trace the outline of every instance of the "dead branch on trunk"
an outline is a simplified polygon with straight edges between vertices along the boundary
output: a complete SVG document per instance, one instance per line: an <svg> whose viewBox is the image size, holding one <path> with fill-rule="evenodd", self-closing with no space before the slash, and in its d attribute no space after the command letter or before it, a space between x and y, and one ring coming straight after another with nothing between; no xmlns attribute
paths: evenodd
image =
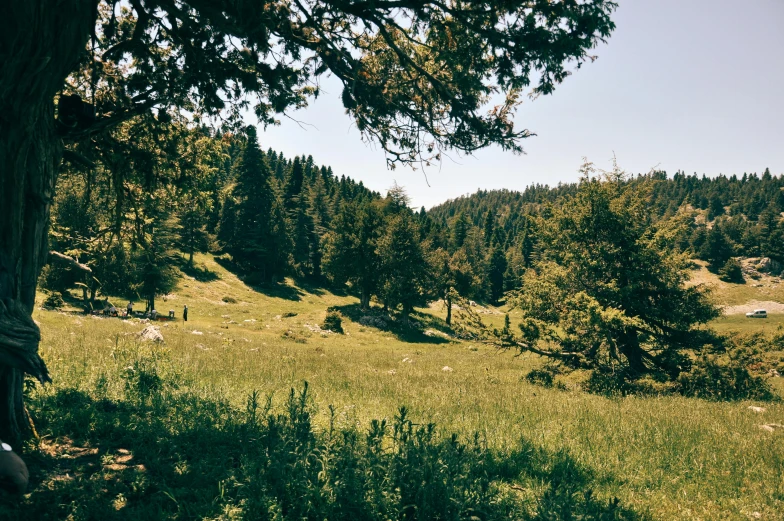
<svg viewBox="0 0 784 521"><path fill-rule="evenodd" d="M72 267L84 272L92 274L92 269L88 265L80 263L76 259L62 253L54 251L49 251L49 255L54 258L67 264Z"/></svg>
<svg viewBox="0 0 784 521"><path fill-rule="evenodd" d="M38 327L24 307L18 301L9 299L0 299L0 364L12 367L23 371L35 377L42 383L51 382L46 366L38 354L37 350L40 339L40 332Z"/></svg>

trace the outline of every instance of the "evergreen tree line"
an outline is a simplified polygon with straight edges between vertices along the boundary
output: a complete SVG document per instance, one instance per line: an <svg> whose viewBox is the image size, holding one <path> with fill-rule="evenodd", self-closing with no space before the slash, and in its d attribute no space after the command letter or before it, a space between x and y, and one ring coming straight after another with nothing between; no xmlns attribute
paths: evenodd
<svg viewBox="0 0 784 521"><path fill-rule="evenodd" d="M394 185L385 197L348 178L336 176L330 167L316 165L311 155L287 158L273 150L262 151L254 127L237 134L218 134L204 127L194 128L160 114L136 118L110 135L112 146L89 165L74 162L66 168L52 214L51 245L56 252L41 277L45 288L60 291L80 287L85 305L93 305L97 295L118 295L143 301L152 309L156 297L172 290L179 267L200 275L193 261L193 253L210 251L223 256L249 284L269 284L290 275L317 284L349 285L366 309L374 297L388 309L401 309L405 314L428 301L443 299L450 313L454 294L470 299L497 303L507 292L521 288L524 274L546 253L548 228L558 206L578 194L580 183L529 187L524 191L483 191L445 203L430 210L411 211L404 189ZM784 178L766 172L760 177L753 175L711 178L656 172L619 181L642 196L649 221L670 230L676 249L706 261L730 280L739 278L734 256L767 256L784 263Z"/></svg>
<svg viewBox="0 0 784 521"><path fill-rule="evenodd" d="M669 222L678 251L708 262L709 268L731 281L741 282L740 267L734 257L767 257L784 264L784 176L773 176L767 168L762 176L751 174L712 177L687 175L680 171L670 178L663 170L627 178L622 183L644 194L647 214L654 223ZM450 229L453 248L458 247L471 235L482 236L495 257L496 286L491 288L490 295L496 297L504 292L519 288L522 273L541 255L541 223L546 222L553 209L578 193L579 182L555 186L533 185L521 192L506 190L480 190L473 194L448 201L431 209L427 214L435 226ZM503 282L498 274L503 266Z"/></svg>

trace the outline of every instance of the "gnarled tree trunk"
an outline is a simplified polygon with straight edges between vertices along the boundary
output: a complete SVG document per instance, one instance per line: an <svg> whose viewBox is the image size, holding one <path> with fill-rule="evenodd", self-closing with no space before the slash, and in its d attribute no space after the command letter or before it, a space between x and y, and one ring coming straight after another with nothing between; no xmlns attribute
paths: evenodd
<svg viewBox="0 0 784 521"><path fill-rule="evenodd" d="M50 206L54 193L54 185L62 154L62 141L55 128L54 97L63 87L65 78L76 67L95 24L97 0L63 0L56 2L41 0L9 1L0 2L0 439L17 440L27 426L22 399L23 373L31 374L42 382L50 381L46 366L38 354L39 329L32 319L37 279L47 256L47 234Z"/></svg>
<svg viewBox="0 0 784 521"><path fill-rule="evenodd" d="M640 344L637 332L630 329L625 331L621 340L619 347L622 354L626 357L629 367L633 374L638 375L644 374L649 371L645 364L645 354Z"/></svg>
<svg viewBox="0 0 784 521"><path fill-rule="evenodd" d="M368 288L362 286L360 293L360 301L361 309L366 311L370 308L370 304L371 294Z"/></svg>

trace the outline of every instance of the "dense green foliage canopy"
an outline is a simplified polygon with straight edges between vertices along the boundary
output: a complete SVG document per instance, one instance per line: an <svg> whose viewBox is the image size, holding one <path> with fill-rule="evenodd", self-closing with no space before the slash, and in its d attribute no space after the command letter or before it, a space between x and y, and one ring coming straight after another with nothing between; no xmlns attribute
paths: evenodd
<svg viewBox="0 0 784 521"><path fill-rule="evenodd" d="M508 325L496 335L502 344L556 358L574 366L596 368L616 366L634 375L653 372L672 379L690 367L690 358L683 350L699 351L713 337L698 326L718 316L718 311L710 302L704 287L687 285L689 276L687 255L677 253L671 229L653 224L648 207L648 201L640 187L628 184L619 169L598 176L591 163L582 167L582 178L574 195L565 197L547 209L539 219L539 239L543 253L522 278L522 287L510 295L508 301L522 312L518 335Z"/></svg>
<svg viewBox="0 0 784 521"><path fill-rule="evenodd" d="M569 73L569 69L594 58L589 51L615 28L609 16L616 6L612 1L414 2L397 0L380 2L330 1L189 1L135 0L128 3L99 2L95 44L78 88L89 91L94 80L111 85L115 95L98 103L99 123L84 132L93 132L110 124L112 120L158 108L185 108L197 114L238 116L241 108L250 106L263 124L275 123L275 115L293 107L305 107L309 98L320 94L317 78L328 71L343 83L342 101L360 130L387 150L391 163L435 158L442 147L470 151L495 143L506 149L520 151L519 141L531 132L514 128L512 117L524 89L531 87L533 94L549 94Z"/></svg>

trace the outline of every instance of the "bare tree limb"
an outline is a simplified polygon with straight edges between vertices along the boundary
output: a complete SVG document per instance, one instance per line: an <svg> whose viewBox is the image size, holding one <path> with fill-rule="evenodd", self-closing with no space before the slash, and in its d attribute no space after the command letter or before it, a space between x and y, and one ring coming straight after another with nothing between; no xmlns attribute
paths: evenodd
<svg viewBox="0 0 784 521"><path fill-rule="evenodd" d="M92 274L92 269L85 264L79 263L76 259L62 253L54 251L49 251L49 255L56 259L66 263L70 266L75 268L81 271Z"/></svg>

